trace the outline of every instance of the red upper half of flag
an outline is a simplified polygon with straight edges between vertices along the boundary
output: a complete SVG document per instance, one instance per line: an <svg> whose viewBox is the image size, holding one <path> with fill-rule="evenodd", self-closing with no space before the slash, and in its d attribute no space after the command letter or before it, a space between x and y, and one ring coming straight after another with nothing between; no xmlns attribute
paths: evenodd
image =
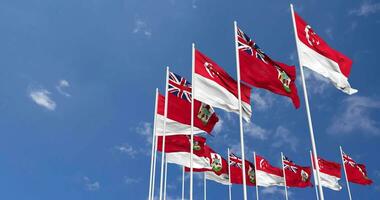
<svg viewBox="0 0 380 200"><path fill-rule="evenodd" d="M276 175L282 177L283 177L283 170L280 168L272 166L266 159L258 155L256 155L256 164L257 170L258 170L271 174Z"/></svg>
<svg viewBox="0 0 380 200"><path fill-rule="evenodd" d="M237 98L238 98L238 90L237 81L232 78L228 73L224 71L225 70L212 60L200 52L199 50L195 49L195 73L200 75L210 80L215 82L219 85L223 87L231 93ZM250 97L251 89L247 86L245 84L241 84L241 91L242 91L241 95L242 101L246 102L246 103L250 104Z"/></svg>
<svg viewBox="0 0 380 200"><path fill-rule="evenodd" d="M347 154L343 153L343 159L346 170L347 176L349 182L355 183L363 185L368 185L373 183L374 182L370 179L369 178L367 174L366 166L362 164L358 164L350 157Z"/></svg>
<svg viewBox="0 0 380 200"><path fill-rule="evenodd" d="M284 162L284 168L286 181L286 185L289 187L305 187L312 186L311 181L311 168L309 167L305 167L297 165L291 161L287 160L284 159L283 164Z"/></svg>
<svg viewBox="0 0 380 200"><path fill-rule="evenodd" d="M171 135L169 136L165 136L165 151L166 153L179 152L186 152L190 153L190 147L191 149L190 140L191 142L190 136L184 135ZM205 144L206 140L204 137L198 136L194 136L194 142L193 149L194 154L199 155L204 155L205 153ZM163 136L158 136L157 145L157 150L162 152L162 150Z"/></svg>
<svg viewBox="0 0 380 200"><path fill-rule="evenodd" d="M173 94L169 93L168 96L168 103L167 118L184 124L191 125L191 103L183 98L180 98ZM219 120L219 119L211 106L208 105L194 99L194 126L210 134L215 125ZM157 114L164 116L165 98L163 95L159 94L158 101Z"/></svg>
<svg viewBox="0 0 380 200"><path fill-rule="evenodd" d="M348 78L349 75L351 70L352 60L346 56L332 48L317 34L314 31L309 24L305 21L295 12L294 11L297 34L298 39L305 45L316 52L336 62L339 66L340 70L343 74L345 76Z"/></svg>
<svg viewBox="0 0 380 200"><path fill-rule="evenodd" d="M320 158L318 158L319 167L319 171L326 174L336 177L341 178L341 164L334 162L330 161ZM314 165L314 161L313 159L313 163Z"/></svg>
<svg viewBox="0 0 380 200"><path fill-rule="evenodd" d="M231 182L233 184L243 184L243 176L242 171L243 173L242 159L238 157L231 153L229 156L230 162ZM246 184L250 186L255 186L256 184L256 178L255 174L254 165L250 162L246 160L245 159L246 177Z"/></svg>
<svg viewBox="0 0 380 200"><path fill-rule="evenodd" d="M242 31L238 28L238 44L240 64L240 70L241 80L253 86L260 88L266 89L274 93L285 96L290 97L295 107L299 109L300 103L297 88L295 83L296 77L296 70L294 66L289 66L283 63L275 61L265 54L254 41L253 41Z"/></svg>

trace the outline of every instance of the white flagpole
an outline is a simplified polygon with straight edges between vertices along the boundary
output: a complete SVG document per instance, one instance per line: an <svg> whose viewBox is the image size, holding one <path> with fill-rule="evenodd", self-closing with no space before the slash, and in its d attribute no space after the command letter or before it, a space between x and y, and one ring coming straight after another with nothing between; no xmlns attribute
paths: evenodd
<svg viewBox="0 0 380 200"><path fill-rule="evenodd" d="M231 177L230 162L230 151L228 147L227 151L228 149L228 166L229 180L229 186L228 184L229 190L229 200L232 200L232 193L231 188L232 186L231 181Z"/></svg>
<svg viewBox="0 0 380 200"><path fill-rule="evenodd" d="M348 191L349 197L350 200L352 200L352 198L349 184L347 175L345 166L344 162L343 153L342 147L340 145L340 150L342 162L343 167L346 181Z"/></svg>
<svg viewBox="0 0 380 200"><path fill-rule="evenodd" d="M244 142L243 125L242 116L242 112L241 93L240 74L240 64L238 48L237 27L237 23L238 22L234 21L235 41L236 62L237 74L238 92L238 96L239 102L238 100L239 112L240 134L241 152L242 159L242 163L243 171L242 169L243 181L243 192L244 200L247 200L247 195L246 176L245 156Z"/></svg>
<svg viewBox="0 0 380 200"><path fill-rule="evenodd" d="M193 157L193 150L194 132L194 94L193 96L195 89L192 84L192 89L191 108L191 132L190 157L190 200L193 200L193 165L192 161ZM194 82L193 78L194 79L195 61L195 45L196 44L192 43L192 74L191 79L192 79L191 83L193 84Z"/></svg>
<svg viewBox="0 0 380 200"><path fill-rule="evenodd" d="M317 183L315 169L313 168L315 168L313 163L313 159L312 152L310 149L310 159L312 160L310 160L312 164L313 175L315 187L316 197L317 200L319 200L318 189Z"/></svg>
<svg viewBox="0 0 380 200"><path fill-rule="evenodd" d="M166 196L167 186L167 169L168 165L166 157L166 153L165 156L165 170L164 185L164 198L163 196L164 200L166 200L167 194Z"/></svg>
<svg viewBox="0 0 380 200"><path fill-rule="evenodd" d="M288 195L286 181L286 177L284 165L284 161L283 157L284 159L283 152L281 152L281 156L282 166L284 178L284 182L285 194L286 200L288 200Z"/></svg>
<svg viewBox="0 0 380 200"><path fill-rule="evenodd" d="M158 88L156 88L155 99L154 119L153 126L152 143L151 159L150 176L149 194L149 195L148 199L152 200L153 193L154 189L153 190L154 186L153 178L155 175L154 167L155 163L155 156L156 150L155 152L156 136L156 132L155 134L156 128L156 116L157 110L158 92Z"/></svg>
<svg viewBox="0 0 380 200"><path fill-rule="evenodd" d="M256 185L256 200L259 200L259 193L258 191L259 189L257 175L256 160L256 154L257 153L253 152L254 162L255 173Z"/></svg>
<svg viewBox="0 0 380 200"><path fill-rule="evenodd" d="M204 174L204 200L207 200L207 183L206 176L206 172L202 173Z"/></svg>
<svg viewBox="0 0 380 200"><path fill-rule="evenodd" d="M183 166L182 169L182 200L184 200L184 189L185 191L184 186L185 182L184 184L185 180L185 166Z"/></svg>
<svg viewBox="0 0 380 200"><path fill-rule="evenodd" d="M317 156L318 158L317 152L314 135L312 122L310 110L309 106L308 97L305 80L303 71L303 67L300 59L300 55L298 49L297 32L294 14L293 4L290 4L292 16L294 31L296 43L300 69L301 73L302 84L304 92L304 96L308 121L309 128L311 141L313 153L313 158L316 164L317 162L318 164ZM316 165L316 174L317 176L319 193L321 200L324 200L323 190L321 184L320 185L319 165Z"/></svg>
<svg viewBox="0 0 380 200"><path fill-rule="evenodd" d="M166 127L167 109L168 105L168 81L169 71L169 67L167 67L166 70L166 74L165 93L165 98L164 113L163 132L162 148L161 159L161 165L160 184L160 191L159 200L162 200L163 186L164 170L165 156L164 158L165 153L165 149Z"/></svg>

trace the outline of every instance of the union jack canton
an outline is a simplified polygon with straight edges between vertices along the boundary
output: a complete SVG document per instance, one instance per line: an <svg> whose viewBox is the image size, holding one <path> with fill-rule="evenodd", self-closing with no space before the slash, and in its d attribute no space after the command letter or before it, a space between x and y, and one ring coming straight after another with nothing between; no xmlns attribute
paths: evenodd
<svg viewBox="0 0 380 200"><path fill-rule="evenodd" d="M192 98L191 94L192 92L191 87L191 83L189 82L184 78L172 72L169 72L169 79L168 88L168 92L178 97L188 101L191 102L191 98Z"/></svg>

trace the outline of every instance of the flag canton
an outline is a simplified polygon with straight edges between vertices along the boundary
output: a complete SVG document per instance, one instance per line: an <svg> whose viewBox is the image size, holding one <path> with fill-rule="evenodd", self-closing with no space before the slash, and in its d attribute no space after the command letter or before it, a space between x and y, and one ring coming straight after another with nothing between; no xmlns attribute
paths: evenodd
<svg viewBox="0 0 380 200"><path fill-rule="evenodd" d="M353 167L356 166L356 163L353 159L343 152L342 151L343 155L344 164L348 164Z"/></svg>
<svg viewBox="0 0 380 200"><path fill-rule="evenodd" d="M229 158L230 162L229 165L233 167L243 168L242 167L242 160L238 157L236 156L232 153L230 153Z"/></svg>
<svg viewBox="0 0 380 200"><path fill-rule="evenodd" d="M169 79L168 88L168 92L178 97L188 101L191 102L191 83L189 82L184 78L174 73L170 72L169 73Z"/></svg>
<svg viewBox="0 0 380 200"><path fill-rule="evenodd" d="M255 42L251 40L249 36L243 32L240 28L237 29L238 41L238 49L247 53L252 56L254 56L258 59L267 64L268 64L267 60L267 56L265 54L261 49Z"/></svg>
<svg viewBox="0 0 380 200"><path fill-rule="evenodd" d="M298 167L296 167L294 163L289 158L285 156L283 156L283 166L285 170L289 170L293 172L293 173L297 173Z"/></svg>

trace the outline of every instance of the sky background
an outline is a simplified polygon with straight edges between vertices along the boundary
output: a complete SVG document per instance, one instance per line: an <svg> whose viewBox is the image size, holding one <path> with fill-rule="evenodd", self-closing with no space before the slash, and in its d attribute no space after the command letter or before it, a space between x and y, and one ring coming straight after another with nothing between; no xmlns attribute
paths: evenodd
<svg viewBox="0 0 380 200"><path fill-rule="evenodd" d="M156 87L164 92L165 66L171 66L171 70L190 79L191 65L191 43L195 42L197 48L221 65L228 72L236 78L233 21L237 20L240 27L272 58L296 66L298 75L299 71L289 5L290 1L268 0L264 1L172 0L67 0L63 1L33 0L0 0L0 199L19 200L107 200L146 199L148 193L151 141L154 106L154 92ZM367 165L369 177L375 181L370 187L351 184L352 198L375 200L380 196L380 162L378 154L380 139L379 53L380 17L380 1L366 0L345 1L305 0L293 2L296 10L330 45L352 58L354 62L349 80L353 88L360 90L357 94L349 96L339 91L323 78L306 70L306 78L318 152L325 159L340 162L339 145L356 160ZM309 153L310 141L302 90L299 79L297 83L302 107L296 111L288 99L259 89L252 89L253 114L250 125L245 125L246 157L252 160L252 151L267 158L273 165L280 166L280 151L300 165L310 165ZM221 121L211 136L206 136L209 145L226 157L228 146L239 155L239 139L238 118L236 114L217 110ZM169 164L167 200L178 199L181 195L181 171L179 166ZM208 181L208 199L228 199L228 187ZM314 199L314 188L300 189L290 188L290 199ZM264 199L283 199L283 188L272 187L260 190L260 196ZM344 189L340 192L324 189L326 199L348 199L345 181L340 181ZM203 194L201 175L195 175L195 199L201 199ZM233 185L233 199L242 199L242 187ZM254 199L254 188L249 188L249 199Z"/></svg>

